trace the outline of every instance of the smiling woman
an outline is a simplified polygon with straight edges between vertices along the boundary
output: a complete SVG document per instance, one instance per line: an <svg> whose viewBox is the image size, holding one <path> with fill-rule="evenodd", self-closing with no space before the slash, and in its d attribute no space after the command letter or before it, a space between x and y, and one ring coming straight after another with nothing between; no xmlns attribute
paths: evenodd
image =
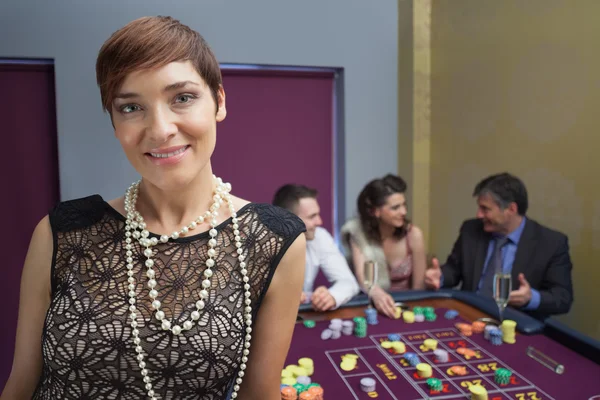
<svg viewBox="0 0 600 400"><path fill-rule="evenodd" d="M11 374L1 399L67 399L98 398L201 399L210 398L279 399L280 374L292 335L298 303L289 299L300 299L305 259L304 223L291 213L268 205L253 204L232 195L232 186L212 174L211 159L216 144L216 125L226 117L225 95L217 60L199 33L169 17L147 17L134 21L112 35L100 50L97 63L97 78L104 108L110 115L118 141L141 179L127 188L124 196L107 202L97 195L58 204L38 225L31 241L23 273L15 355Z"/></svg>

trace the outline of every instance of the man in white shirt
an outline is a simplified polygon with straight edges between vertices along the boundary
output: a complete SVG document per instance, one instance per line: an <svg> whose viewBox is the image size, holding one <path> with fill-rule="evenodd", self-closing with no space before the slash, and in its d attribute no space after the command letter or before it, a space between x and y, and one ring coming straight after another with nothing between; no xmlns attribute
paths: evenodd
<svg viewBox="0 0 600 400"><path fill-rule="evenodd" d="M359 292L360 288L348 265L346 260L336 245L333 238L326 229L321 227L320 207L317 201L317 191L302 185L288 184L279 188L274 197L273 204L289 210L302 219L306 227L306 240L307 245L305 277L301 302L310 302L315 310L320 311L335 309L347 302ZM322 285L313 290L314 282L317 275L320 268L328 281L333 284L328 288Z"/></svg>

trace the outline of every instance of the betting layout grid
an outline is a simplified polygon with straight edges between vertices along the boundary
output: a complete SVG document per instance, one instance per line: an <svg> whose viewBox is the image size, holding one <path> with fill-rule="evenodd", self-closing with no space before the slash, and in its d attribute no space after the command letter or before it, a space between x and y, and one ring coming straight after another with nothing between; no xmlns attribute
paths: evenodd
<svg viewBox="0 0 600 400"><path fill-rule="evenodd" d="M392 348L384 349L380 344L389 339L383 334L369 336L374 345L326 351L327 357L356 400L375 398L400 400L405 398L407 392L419 396L413 400L430 399L440 400L471 399L469 387L478 384L486 388L489 400L553 400L555 399L534 385L515 369L485 350L453 328L437 329L406 332L401 334L402 340L406 346L406 352L416 353L420 361L432 365L432 377L442 380L443 389L439 391L430 390L426 382L429 378L423 378L418 375L416 367L412 367L404 358L404 354L396 354ZM437 348L447 350L449 357L448 362L441 363L435 358L433 350L426 347L423 343L425 339L435 339L438 343ZM345 371L340 368L340 362L346 354L355 354L359 357L357 367L351 371ZM501 368L507 369L513 373L507 385L499 385L494 382L495 371ZM364 378L373 378L376 383L376 391L369 393L361 392L360 380ZM466 366L466 375L458 376L451 371L451 366ZM474 353L460 354L456 351L460 348L472 349ZM407 390L406 381L413 389Z"/></svg>

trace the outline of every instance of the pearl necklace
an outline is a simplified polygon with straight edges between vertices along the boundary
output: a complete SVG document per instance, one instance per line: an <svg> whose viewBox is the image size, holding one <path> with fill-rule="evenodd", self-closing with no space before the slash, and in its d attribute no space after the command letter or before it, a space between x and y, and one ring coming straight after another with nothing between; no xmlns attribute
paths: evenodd
<svg viewBox="0 0 600 400"><path fill-rule="evenodd" d="M137 354L137 359L149 398L153 400L158 400L152 384L144 357L138 330L135 286L132 239L137 240L144 249L146 272L148 279L149 295L156 320L160 321L162 329L170 331L175 335L179 335L184 331L192 329L194 322L200 320L200 313L205 307L209 295L208 290L211 286L212 269L215 265L217 238L217 221L218 211L223 202L223 197L227 201L232 220L235 238L236 254L233 255L240 260L240 271L244 284L244 317L246 324L242 361L231 396L235 400L240 387L248 359L252 328L252 318L251 295L249 282L242 246L237 216L231 195L231 185L214 176L216 183L215 194L209 211L178 231L173 232L170 236L162 235L159 240L155 237L150 238L144 219L135 208L140 181L135 182L127 189L125 197L125 207L127 214L125 233L127 264L129 307L133 340ZM152 246L156 246L159 242L166 243L171 239L176 239L194 229L206 220L210 219L210 225L208 247L208 258L205 263L206 267L199 300L195 302L196 309L190 315L190 319L185 321L182 326L175 325L167 319L164 312L160 309L161 303L157 298L159 294L155 278L154 263Z"/></svg>

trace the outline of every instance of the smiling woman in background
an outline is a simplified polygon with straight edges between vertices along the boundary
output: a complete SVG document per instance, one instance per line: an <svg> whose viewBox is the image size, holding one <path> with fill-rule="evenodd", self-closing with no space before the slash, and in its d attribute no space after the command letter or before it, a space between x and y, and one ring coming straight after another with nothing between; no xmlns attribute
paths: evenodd
<svg viewBox="0 0 600 400"><path fill-rule="evenodd" d="M357 202L359 218L348 221L342 228L343 243L351 256L358 282L363 286L364 278L364 263L368 260L377 262L379 278L371 290L371 294L375 307L390 318L394 317L395 310L393 298L386 292L413 289L424 289L426 261L423 236L421 230L407 219L407 208L405 194L408 187L402 178L392 175L388 175L380 179L376 179L368 183L361 192Z"/></svg>
<svg viewBox="0 0 600 400"><path fill-rule="evenodd" d="M290 342L302 287L305 259L304 223L291 213L272 206L253 204L231 194L231 186L212 174L211 160L216 140L216 124L226 117L225 98L218 61L202 37L190 28L169 17L139 18L113 34L101 48L97 61L97 77L104 109L110 113L116 136L131 164L142 177L130 186L124 196L107 202L97 195L61 203L35 228L23 272L15 354L12 371L1 399L80 399L85 398L122 399L227 399L231 398L280 400L280 374Z"/></svg>

